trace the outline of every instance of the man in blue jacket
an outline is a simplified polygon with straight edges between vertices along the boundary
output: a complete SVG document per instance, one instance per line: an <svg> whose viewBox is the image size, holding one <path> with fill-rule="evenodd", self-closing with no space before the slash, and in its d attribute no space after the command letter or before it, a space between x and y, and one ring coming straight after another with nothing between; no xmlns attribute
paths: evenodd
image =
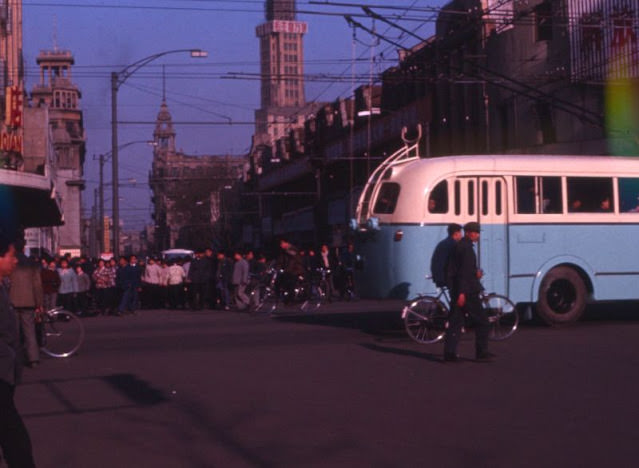
<svg viewBox="0 0 639 468"><path fill-rule="evenodd" d="M138 293L141 286L142 269L137 263L137 257L131 254L128 264L122 267L121 267L119 279L122 292L122 296L118 310L120 315L126 312L130 313L134 313L138 302Z"/></svg>

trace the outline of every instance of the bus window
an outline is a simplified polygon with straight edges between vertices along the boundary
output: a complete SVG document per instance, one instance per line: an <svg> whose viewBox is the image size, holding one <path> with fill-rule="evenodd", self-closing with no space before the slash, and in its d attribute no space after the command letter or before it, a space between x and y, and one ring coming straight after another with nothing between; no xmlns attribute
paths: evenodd
<svg viewBox="0 0 639 468"><path fill-rule="evenodd" d="M454 196L455 208L455 215L460 215L461 213L461 184L459 180L456 180L454 186L455 192Z"/></svg>
<svg viewBox="0 0 639 468"><path fill-rule="evenodd" d="M613 201L612 178L578 177L567 177L568 203L568 212L610 212L614 211Z"/></svg>
<svg viewBox="0 0 639 468"><path fill-rule="evenodd" d="M488 182L486 181L482 181L481 192L481 214L484 215L484 216L488 214L489 197L488 196Z"/></svg>
<svg viewBox="0 0 639 468"><path fill-rule="evenodd" d="M397 202L400 190L399 184L391 182L385 182L380 188L374 207L374 212L378 214L391 214L394 212Z"/></svg>
<svg viewBox="0 0 639 468"><path fill-rule="evenodd" d="M502 182L499 180L497 180L495 186L495 214L499 216L503 215L502 214Z"/></svg>
<svg viewBox="0 0 639 468"><path fill-rule="evenodd" d="M468 187L468 214L470 215L474 215L475 213L475 196L474 181L469 179L467 189Z"/></svg>
<svg viewBox="0 0 639 468"><path fill-rule="evenodd" d="M639 212L639 178L620 178L618 181L620 212Z"/></svg>
<svg viewBox="0 0 639 468"><path fill-rule="evenodd" d="M516 194L517 198L516 203L517 209L517 213L524 214L530 214L535 213L535 193L534 186L535 178L532 176L519 176L515 178L516 188Z"/></svg>
<svg viewBox="0 0 639 468"><path fill-rule="evenodd" d="M542 213L562 213L561 178L559 177L540 177L540 190L542 197L542 205L541 207Z"/></svg>
<svg viewBox="0 0 639 468"><path fill-rule="evenodd" d="M447 181L444 180L437 184L431 192L428 201L428 211L431 213L448 213L448 186Z"/></svg>

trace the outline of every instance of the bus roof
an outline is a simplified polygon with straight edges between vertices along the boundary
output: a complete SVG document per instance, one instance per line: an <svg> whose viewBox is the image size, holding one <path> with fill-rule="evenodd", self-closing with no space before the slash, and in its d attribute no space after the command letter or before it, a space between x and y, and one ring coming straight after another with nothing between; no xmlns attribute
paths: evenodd
<svg viewBox="0 0 639 468"><path fill-rule="evenodd" d="M410 166L410 171L426 171L440 175L453 173L478 175L511 174L568 174L583 175L587 174L606 175L614 175L622 173L639 173L639 157L617 156L552 155L546 154L535 154L507 155L479 155L447 156L431 158L413 159L401 161L391 167L402 167Z"/></svg>

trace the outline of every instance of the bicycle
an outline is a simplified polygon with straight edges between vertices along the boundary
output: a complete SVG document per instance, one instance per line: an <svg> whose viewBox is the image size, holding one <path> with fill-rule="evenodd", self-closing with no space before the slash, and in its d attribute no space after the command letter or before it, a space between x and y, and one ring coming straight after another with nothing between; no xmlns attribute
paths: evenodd
<svg viewBox="0 0 639 468"><path fill-rule="evenodd" d="M326 294L320 285L313 285L301 276L297 278L295 284L290 288L284 288L278 284L278 278L282 271L275 268L272 268L267 271L266 280L262 285L257 285L260 289L260 299L252 311L255 313L263 311L264 312L274 314L284 311L285 306L290 310L298 307L302 312L306 312L318 309L325 298Z"/></svg>
<svg viewBox="0 0 639 468"><path fill-rule="evenodd" d="M72 356L77 352L83 343L85 334L84 327L81 320L74 314L60 307L57 307L38 314L36 320L36 334L41 350L50 357L61 358Z"/></svg>
<svg viewBox="0 0 639 468"><path fill-rule="evenodd" d="M447 326L450 307L450 299L446 288L439 288L437 296L425 295L420 295L402 309L402 318L408 335L415 341L421 344L430 344L440 342L444 337ZM482 293L481 298L482 305L487 312L488 319L490 323L490 330L489 339L496 341L505 340L514 334L518 327L519 321L519 315L515 305L505 296L494 293ZM465 326L461 331L465 331Z"/></svg>

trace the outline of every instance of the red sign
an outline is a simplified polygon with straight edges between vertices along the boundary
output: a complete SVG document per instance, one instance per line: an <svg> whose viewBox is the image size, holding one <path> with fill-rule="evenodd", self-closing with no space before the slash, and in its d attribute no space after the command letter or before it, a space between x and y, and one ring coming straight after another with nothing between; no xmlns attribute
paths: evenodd
<svg viewBox="0 0 639 468"><path fill-rule="evenodd" d="M22 126L23 104L23 95L21 87L17 86L11 86L6 88L5 124L8 128L18 128Z"/></svg>

